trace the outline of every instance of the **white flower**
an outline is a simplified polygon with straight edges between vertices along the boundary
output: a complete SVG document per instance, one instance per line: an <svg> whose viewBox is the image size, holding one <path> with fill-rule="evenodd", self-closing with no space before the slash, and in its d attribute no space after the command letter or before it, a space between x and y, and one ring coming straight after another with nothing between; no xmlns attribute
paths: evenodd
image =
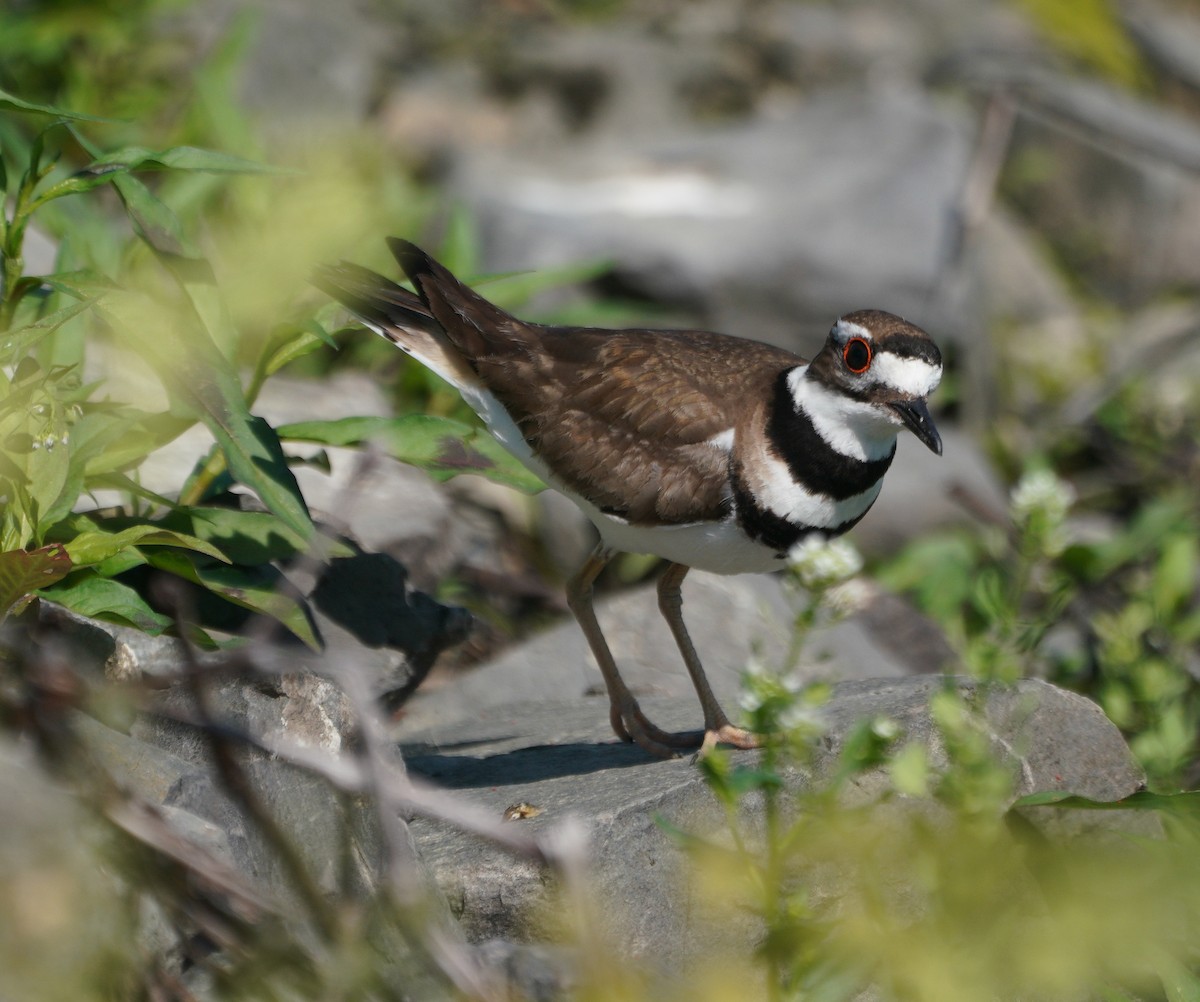
<svg viewBox="0 0 1200 1002"><path fill-rule="evenodd" d="M802 728L806 731L815 734L824 733L828 728L828 722L822 706L802 700L797 700L781 712L778 723L786 730L794 730Z"/></svg>
<svg viewBox="0 0 1200 1002"><path fill-rule="evenodd" d="M862 570L862 558L856 548L847 541L840 539L829 540L817 533L804 538L789 551L787 560L790 567L806 588L826 588L851 578Z"/></svg>
<svg viewBox="0 0 1200 1002"><path fill-rule="evenodd" d="M848 616L863 610L871 603L874 593L870 584L858 577L833 586L826 594L825 601L835 617Z"/></svg>
<svg viewBox="0 0 1200 1002"><path fill-rule="evenodd" d="M1017 523L1025 523L1036 514L1042 513L1051 524L1060 524L1077 497L1072 486L1048 470L1034 470L1024 474L1011 492L1010 501L1012 516Z"/></svg>
<svg viewBox="0 0 1200 1002"><path fill-rule="evenodd" d="M749 714L756 712L762 705L762 699L760 694L756 690L749 688L744 688L741 692L739 698L740 709Z"/></svg>
<svg viewBox="0 0 1200 1002"><path fill-rule="evenodd" d="M768 666L761 658L756 655L751 655L746 666L746 674L752 678L760 678L770 675L771 671Z"/></svg>

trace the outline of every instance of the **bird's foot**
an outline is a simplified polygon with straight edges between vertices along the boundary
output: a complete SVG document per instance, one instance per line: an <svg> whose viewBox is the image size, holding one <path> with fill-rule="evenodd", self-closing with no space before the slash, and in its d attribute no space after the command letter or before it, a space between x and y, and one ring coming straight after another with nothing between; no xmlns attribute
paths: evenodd
<svg viewBox="0 0 1200 1002"><path fill-rule="evenodd" d="M726 722L706 727L700 747L693 758L693 762L698 761L706 756L720 744L726 744L738 749L753 749L761 746L763 736Z"/></svg>
<svg viewBox="0 0 1200 1002"><path fill-rule="evenodd" d="M653 724L644 714L635 702L623 708L615 704L611 708L610 719L614 732L622 741L635 743L650 754L660 758L671 758L679 756L687 749L695 747L703 741L704 735L702 731L695 731L674 733L665 731Z"/></svg>
<svg viewBox="0 0 1200 1002"><path fill-rule="evenodd" d="M671 758L679 756L687 749L698 748L693 762L709 754L718 744L727 744L739 749L758 748L762 742L759 735L725 721L707 725L705 729L680 732L666 732L650 722L635 702L632 706L623 708L613 705L610 718L614 731L621 740L635 743L644 750L658 758Z"/></svg>

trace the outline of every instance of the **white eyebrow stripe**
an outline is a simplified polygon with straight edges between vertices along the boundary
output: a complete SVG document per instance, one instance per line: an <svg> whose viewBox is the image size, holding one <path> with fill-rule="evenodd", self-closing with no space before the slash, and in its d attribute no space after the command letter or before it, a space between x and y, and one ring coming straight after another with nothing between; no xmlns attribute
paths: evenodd
<svg viewBox="0 0 1200 1002"><path fill-rule="evenodd" d="M866 327L842 318L837 321L834 328L834 334L839 343L844 343L854 337L858 337L869 342L873 340L872 334Z"/></svg>
<svg viewBox="0 0 1200 1002"><path fill-rule="evenodd" d="M933 365L921 358L898 356L885 351L876 352L869 370L873 383L885 385L909 397L925 397L935 389L940 382L943 368L939 365Z"/></svg>

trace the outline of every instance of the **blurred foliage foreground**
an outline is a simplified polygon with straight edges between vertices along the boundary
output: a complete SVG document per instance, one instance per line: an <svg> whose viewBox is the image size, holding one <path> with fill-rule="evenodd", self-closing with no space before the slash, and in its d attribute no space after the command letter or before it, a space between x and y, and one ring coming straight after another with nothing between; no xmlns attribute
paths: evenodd
<svg viewBox="0 0 1200 1002"><path fill-rule="evenodd" d="M79 711L110 720L149 702L141 683L97 686L36 622L36 597L151 633L176 630L198 647L224 643L171 588L149 589L150 571L277 622L308 644L316 642L302 600L280 588L279 563L342 546L316 530L289 468L289 443L359 444L370 440L442 477L468 467L511 483L526 483L488 438L455 422L425 417L317 422L273 428L251 412L262 384L285 365L334 341L333 314L289 302L316 256L334 257L377 211L377 191L362 193L191 146L105 148L88 137L104 122L0 92L0 189L5 195L0 296L0 616L8 616L0 669L0 797L5 805L0 858L0 999L175 998L508 998L508 990L461 940L424 881L398 817L420 812L463 827L546 866L556 895L543 933L572 948L574 993L581 999L852 999L870 984L887 999L1079 998L1200 1000L1200 809L1193 794L1165 792L1190 775L1199 703L1185 663L1200 633L1194 602L1197 556L1193 497L1163 493L1102 542L1071 537L1064 526L1073 500L1064 484L1044 471L1023 480L1003 527L921 543L885 572L950 626L981 686L972 697L951 686L931 706L945 761L936 761L888 719L862 721L832 761L821 759L824 691L794 685L785 665L749 674L744 705L749 724L770 738L752 765L716 753L700 764L729 821L722 833L671 832L693 859L700 923L725 944L669 987L649 981L607 945L612 921L588 897L583 836L567 824L537 839L412 782L392 757L378 709L346 678L360 739L340 760L262 743L261 735L231 733L202 712L209 677L258 673L253 646L230 649L203 669L185 662L176 681L193 689L217 777L275 851L286 887L257 887L127 792L88 755ZM1033 667L1056 680L1082 684L1126 730L1157 787L1112 806L1054 794L1014 802L1012 766L996 759L983 723L985 696ZM323 891L242 772L238 749L258 742L259 749L321 777L342 805L370 804L381 835L384 868L374 889ZM187 204L213 178L264 174L284 196L242 196L242 229L185 223L172 204ZM199 423L213 438L174 499L145 488L137 472L148 455ZM107 379L84 375L96 355L117 371L146 366L161 388L142 401L112 398ZM834 607L839 580L800 568L799 629ZM60 239L53 273L26 275L24 241L35 218ZM1074 837L1041 819L1119 806L1118 826ZM1079 648L1052 643L1073 610L1086 618L1089 643ZM854 793L866 773L885 778L869 802ZM119 498L107 508L76 512L93 495ZM235 483L258 499L249 509L228 494Z"/></svg>

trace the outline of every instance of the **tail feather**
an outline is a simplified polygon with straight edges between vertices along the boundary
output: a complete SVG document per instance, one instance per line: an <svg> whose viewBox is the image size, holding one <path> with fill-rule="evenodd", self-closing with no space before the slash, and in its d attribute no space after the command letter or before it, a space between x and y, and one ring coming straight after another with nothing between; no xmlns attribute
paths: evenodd
<svg viewBox="0 0 1200 1002"><path fill-rule="evenodd" d="M414 328L425 331L437 329L438 324L421 297L368 269L348 262L318 266L312 278L313 284L345 306L348 310L372 327L396 326Z"/></svg>
<svg viewBox="0 0 1200 1002"><path fill-rule="evenodd" d="M339 302L363 323L460 389L476 385L478 381L469 362L449 337L422 297L366 268L346 262L318 266L312 277L313 284Z"/></svg>
<svg viewBox="0 0 1200 1002"><path fill-rule="evenodd" d="M388 247L412 283L425 307L441 326L452 343L468 358L475 359L494 353L498 342L519 342L526 325L467 286L447 269L416 245L396 237L388 237Z"/></svg>

